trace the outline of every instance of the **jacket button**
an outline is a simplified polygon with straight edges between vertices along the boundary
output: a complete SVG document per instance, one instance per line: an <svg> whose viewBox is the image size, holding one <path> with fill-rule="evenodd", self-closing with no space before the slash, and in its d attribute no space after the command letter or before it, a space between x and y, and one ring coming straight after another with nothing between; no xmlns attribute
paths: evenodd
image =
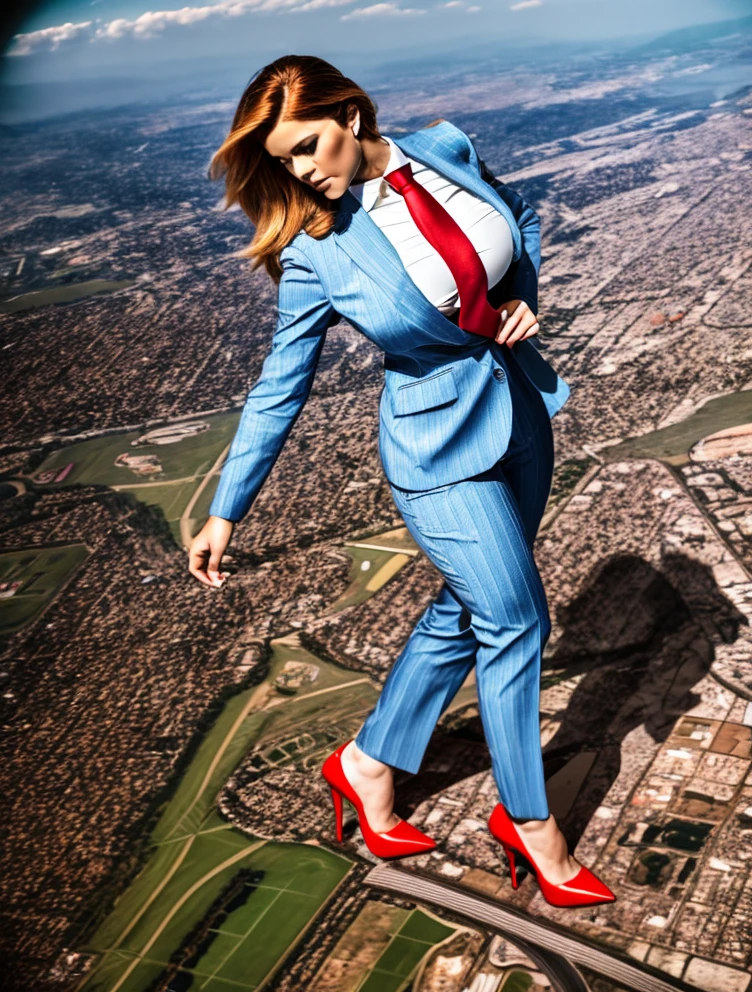
<svg viewBox="0 0 752 992"><path fill-rule="evenodd" d="M494 368L493 373L494 377L500 382L505 380L506 376L504 369L499 367Z"/></svg>

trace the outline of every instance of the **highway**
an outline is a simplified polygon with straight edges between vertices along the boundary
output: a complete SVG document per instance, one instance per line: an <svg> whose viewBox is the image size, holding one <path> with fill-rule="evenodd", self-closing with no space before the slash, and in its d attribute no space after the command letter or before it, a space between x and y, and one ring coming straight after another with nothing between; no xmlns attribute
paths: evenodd
<svg viewBox="0 0 752 992"><path fill-rule="evenodd" d="M476 923L509 939L532 959L538 968L549 977L556 992L588 992L588 986L575 965L581 965L631 992L698 992L698 988L614 949L574 933L561 925L531 916L522 910L470 891L457 882L440 880L436 876L420 870L399 868L385 862L371 870L365 878L367 884L435 906L459 917L465 922Z"/></svg>

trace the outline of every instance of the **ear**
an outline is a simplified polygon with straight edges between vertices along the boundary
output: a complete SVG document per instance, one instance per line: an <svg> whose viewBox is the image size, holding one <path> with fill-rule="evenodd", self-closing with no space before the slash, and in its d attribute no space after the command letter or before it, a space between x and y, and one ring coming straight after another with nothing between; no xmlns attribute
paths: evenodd
<svg viewBox="0 0 752 992"><path fill-rule="evenodd" d="M348 116L347 118L348 126L352 126L353 133L356 137L360 129L360 112L358 106L353 104L348 107Z"/></svg>

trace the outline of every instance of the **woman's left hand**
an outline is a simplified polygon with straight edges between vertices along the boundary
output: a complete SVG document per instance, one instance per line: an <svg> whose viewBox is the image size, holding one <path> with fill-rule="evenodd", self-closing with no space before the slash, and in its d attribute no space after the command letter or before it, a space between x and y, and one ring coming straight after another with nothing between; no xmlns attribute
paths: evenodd
<svg viewBox="0 0 752 992"><path fill-rule="evenodd" d="M497 308L501 313L501 322L499 331L495 339L497 343L505 343L510 347L518 341L539 333L539 324L535 314L526 302L513 299Z"/></svg>

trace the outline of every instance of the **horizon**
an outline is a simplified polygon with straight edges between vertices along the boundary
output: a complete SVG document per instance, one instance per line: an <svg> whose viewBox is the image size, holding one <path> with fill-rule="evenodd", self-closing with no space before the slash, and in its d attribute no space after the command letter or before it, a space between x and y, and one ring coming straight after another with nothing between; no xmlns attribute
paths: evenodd
<svg viewBox="0 0 752 992"><path fill-rule="evenodd" d="M142 61L135 63L126 58L110 59L106 71L94 62L74 57L83 44L80 40L66 48L61 43L53 52L38 50L25 55L4 54L0 80L2 125L7 126L55 118L65 113L110 109L135 103L155 103L181 97L188 101L204 99L222 100L237 92L259 68L285 52L301 50L291 44L232 54L183 52L172 48L164 38L160 58L143 60L144 53L155 53L153 37L141 51ZM535 72L535 67L570 58L631 52L640 55L640 48L662 44L706 44L724 36L725 30L752 29L752 15L673 26L670 30L654 30L594 38L523 38L499 42L485 35L472 34L418 44L404 39L401 45L355 51L307 44L306 52L327 59L365 86L378 87L389 73L404 73L439 62L448 70L467 69L483 61L505 59L508 66ZM586 7L591 0L558 0L548 6L573 9ZM351 0L306 0L310 3L334 3L341 6ZM734 0L723 5L727 10L735 5Z"/></svg>

